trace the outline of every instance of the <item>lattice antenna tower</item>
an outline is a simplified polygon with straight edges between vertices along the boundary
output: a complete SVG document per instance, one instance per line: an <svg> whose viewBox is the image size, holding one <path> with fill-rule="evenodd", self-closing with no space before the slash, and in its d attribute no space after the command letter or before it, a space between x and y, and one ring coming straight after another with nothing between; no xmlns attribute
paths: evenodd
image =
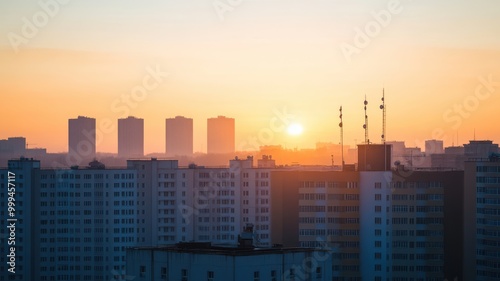
<svg viewBox="0 0 500 281"><path fill-rule="evenodd" d="M382 103L380 106L380 110L381 109L383 114L383 118L381 140L384 145L386 141L386 113L385 96L385 89L383 89L383 94L381 99Z"/></svg>
<svg viewBox="0 0 500 281"><path fill-rule="evenodd" d="M342 170L343 170L344 164L344 155L343 138L343 121L342 106L340 106L339 112L340 124L339 122L340 131L341 149L342 166Z"/></svg>
<svg viewBox="0 0 500 281"><path fill-rule="evenodd" d="M368 103L366 99L366 95L365 94L364 107L365 118L365 122L363 126L363 127L365 131L365 143L368 144L369 144L368 129L368 120L367 109L367 105Z"/></svg>

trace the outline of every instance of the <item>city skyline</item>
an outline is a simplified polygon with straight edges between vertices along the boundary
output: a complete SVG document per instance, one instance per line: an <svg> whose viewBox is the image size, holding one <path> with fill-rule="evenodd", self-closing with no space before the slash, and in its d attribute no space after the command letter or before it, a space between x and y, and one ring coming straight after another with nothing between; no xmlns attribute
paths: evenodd
<svg viewBox="0 0 500 281"><path fill-rule="evenodd" d="M269 143L267 140L268 136L273 137L277 132L286 135L291 138L300 137L303 132L303 124L295 121L290 121L279 125L283 127L276 130L273 123L269 126L274 128L265 128L254 135L248 137L235 144L235 152L256 151L261 147L276 146L281 146L286 149L307 149L318 148L318 145L327 144L340 144L340 136L338 142L330 141L319 141L311 142L311 146L305 147L301 147L293 146L288 148L286 144L274 143ZM402 139L394 139L390 138L385 140L388 143L405 143L411 147L424 149L426 153L428 148L432 153L444 153L444 147L462 147L468 143L465 141L480 140L482 138L476 138L476 132L475 127L472 136L474 138L464 140L459 138L458 132L455 136L448 135L440 128L436 128L432 134L435 138L423 139L415 138L414 142ZM95 153L106 153L119 154L120 138L117 134L114 144L106 146L112 150L105 151L101 150L101 140L110 136L107 131L116 127L117 133L121 121L133 119L140 120L145 123L143 118L132 116L115 120L116 124L109 123L110 120L106 119L96 128L87 128L87 131L80 136L85 145L91 135L91 131L95 129L97 136L88 142L95 143L91 155L95 155ZM165 143L174 132L168 133L168 131L164 126L163 150L157 151L144 151L142 155L164 153L168 155L175 156L190 155L193 153L209 153L205 150L197 150L193 148L192 153L187 153L173 154L166 152ZM192 138L192 142L196 141L194 140L192 127L193 119L182 116L177 116L174 118L166 118L167 122L172 122L182 118L190 121L189 127L187 131L191 135L187 135L182 139ZM26 149L30 147L33 149L47 149L50 145L34 143L31 139L25 145ZM351 146L356 147L357 145L365 143L363 139L356 139L350 142L344 138L344 144L347 148ZM286 110L278 113L271 120L279 122L278 119L286 120L285 116ZM83 119L91 119L96 123L100 123L97 119L92 117L79 115L78 118L69 118L67 121ZM70 141L66 143L66 150L58 151L47 151L47 153L69 153ZM26 135L21 135L11 136L5 135L3 139L23 138L27 139ZM205 129L206 135L201 137L206 139L200 146L207 147L208 125ZM369 137L369 142L375 144L383 142L379 139ZM145 141L141 144L136 144L137 149L145 147ZM142 127L137 137L144 134L143 123ZM66 139L71 135L70 131L67 131ZM184 150L188 151L190 146L189 144ZM134 156L140 156L140 153L135 153ZM151 137L158 139L156 134ZM216 118L208 118L205 120L216 119ZM482 140L493 140L486 138ZM220 115L217 118L225 117ZM291 118L287 120L295 120Z"/></svg>
<svg viewBox="0 0 500 281"><path fill-rule="evenodd" d="M500 2L496 0L471 1L465 0L373 0L369 1L281 0L102 1L39 0L33 1L0 1L0 219L3 228L0 261L0 280L31 280L242 281L312 280L331 281L385 281L500 280L500 131L496 122L500 101Z"/></svg>
<svg viewBox="0 0 500 281"><path fill-rule="evenodd" d="M378 141L381 130L380 98L383 87L387 93L387 139L413 142L428 139L443 139L445 146L471 139L489 139L500 142L500 135L488 119L494 116L500 103L497 94L500 74L496 62L500 60L499 24L495 12L497 5L495 1L484 1L479 5L465 1L432 3L428 1L373 1L369 3L275 2L244 1L220 17L212 2L168 3L138 6L132 3L106 4L97 12L92 9L93 1L59 4L46 24L28 28L34 17L45 11L39 3L2 3L0 33L0 57L2 61L0 91L7 102L0 104L0 118L10 121L3 122L0 138L23 135L36 144L44 143L50 152L65 151L65 120L77 115L87 115L100 120L115 120L131 115L145 118L145 153L164 151L164 143L155 137L156 132L164 130L164 117L181 115L194 118L194 151L206 151L204 120L217 115L233 116L237 121L236 145L268 129L271 120L284 111L292 115L304 128L302 136L290 136L285 131L274 132L272 140L263 145L281 144L287 147L311 148L315 142L339 142L337 107L344 106L345 144L352 144L363 139L363 98L367 95L370 120L370 140ZM117 128L115 124L98 146L100 151L111 152L116 151ZM138 86L148 90L136 100L130 100L131 92L139 93ZM12 121L9 116L18 116L18 104L22 104L25 114ZM359 34L378 21L370 36Z"/></svg>

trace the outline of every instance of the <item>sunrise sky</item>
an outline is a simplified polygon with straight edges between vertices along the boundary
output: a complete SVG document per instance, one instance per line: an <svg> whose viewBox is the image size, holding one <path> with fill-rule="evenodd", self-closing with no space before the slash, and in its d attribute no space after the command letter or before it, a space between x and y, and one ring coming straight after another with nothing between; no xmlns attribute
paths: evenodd
<svg viewBox="0 0 500 281"><path fill-rule="evenodd" d="M345 143L352 145L363 140L363 99L368 98L370 140L380 142L382 114L379 108L382 89L386 92L388 140L406 140L408 146L420 145L424 139L442 138L447 146L455 144L457 135L460 143L467 143L476 130L476 138L500 141L500 131L497 123L500 103L500 4L498 0L386 1L246 0L138 1L66 0L67 4L53 4L56 0L35 1L0 1L0 139L15 136L25 136L32 147L46 147L50 153L67 151L67 120L82 115L93 117L98 121L111 118L115 126L96 147L99 152L117 152L116 120L124 115L112 107L124 95L129 95L134 87L141 86L149 68L157 68L170 74L141 101L129 107L131 115L145 119L145 153L165 151L165 118L181 115L194 119L194 151L206 151L206 119L220 115L236 118L236 145L268 129L277 112L285 111L304 127L301 134L291 135L284 131L274 131L272 137L260 141L261 145L280 144L288 148L313 148L316 142L339 142L338 107L344 107ZM399 9L380 29L373 31L366 46L355 47L356 28L364 30L382 10L388 11L390 4ZM358 50L348 58L342 50L348 43ZM44 25L44 3L50 3L51 14ZM26 21L42 23L26 34ZM223 14L214 7L231 9ZM460 114L456 105L466 106Z"/></svg>

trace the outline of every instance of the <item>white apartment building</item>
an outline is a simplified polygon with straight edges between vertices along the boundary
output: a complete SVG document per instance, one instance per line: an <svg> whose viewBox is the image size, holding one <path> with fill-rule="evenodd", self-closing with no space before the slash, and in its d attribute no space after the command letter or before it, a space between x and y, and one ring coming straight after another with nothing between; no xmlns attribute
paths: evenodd
<svg viewBox="0 0 500 281"><path fill-rule="evenodd" d="M16 215L18 222L16 226L17 258L16 272L5 280L107 280L125 270L125 249L136 245L135 211L136 207L136 171L129 169L105 169L95 161L92 167L81 169L40 169L40 161L22 158L9 161L8 171L16 174L17 189L15 197L17 202ZM7 173L4 169L1 174L0 212L2 225L6 225L7 195L4 177ZM6 255L0 257L0 269L3 275L7 271ZM4 254L8 244L2 243L1 249Z"/></svg>
<svg viewBox="0 0 500 281"><path fill-rule="evenodd" d="M230 161L229 168L208 168L192 165L187 168L179 168L177 160L159 160L154 158L150 160L128 160L128 168L138 170L137 219L138 246L152 246L174 244L178 242L199 241L210 241L217 244L234 244L245 223L251 223L255 225L255 243L260 246L270 246L270 206L271 202L270 189L270 168L253 168L253 158L235 159Z"/></svg>

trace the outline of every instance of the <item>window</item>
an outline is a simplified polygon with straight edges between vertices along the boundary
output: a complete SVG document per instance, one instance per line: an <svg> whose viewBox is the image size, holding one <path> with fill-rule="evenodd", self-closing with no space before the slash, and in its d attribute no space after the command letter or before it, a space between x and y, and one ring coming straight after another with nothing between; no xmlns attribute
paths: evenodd
<svg viewBox="0 0 500 281"><path fill-rule="evenodd" d="M271 273L271 281L277 281L277 274L276 270L272 270Z"/></svg>
<svg viewBox="0 0 500 281"><path fill-rule="evenodd" d="M375 199L376 201L380 201L381 199L381 194L375 194Z"/></svg>
<svg viewBox="0 0 500 281"><path fill-rule="evenodd" d="M146 271L146 267L144 266L140 266L140 271L139 269L140 273L140 277L145 277Z"/></svg>
<svg viewBox="0 0 500 281"><path fill-rule="evenodd" d="M322 278L322 268L320 267L316 267L316 279L321 280Z"/></svg>
<svg viewBox="0 0 500 281"><path fill-rule="evenodd" d="M167 274L168 276L167 272L167 268L166 267L162 267L161 270L161 280L167 280Z"/></svg>
<svg viewBox="0 0 500 281"><path fill-rule="evenodd" d="M188 276L187 276L188 274L187 269L182 269L181 272L181 281L186 281L188 280Z"/></svg>
<svg viewBox="0 0 500 281"><path fill-rule="evenodd" d="M214 272L212 271L207 271L207 281L213 281L214 279Z"/></svg>
<svg viewBox="0 0 500 281"><path fill-rule="evenodd" d="M260 281L260 272L259 271L255 271L254 274L254 281Z"/></svg>

